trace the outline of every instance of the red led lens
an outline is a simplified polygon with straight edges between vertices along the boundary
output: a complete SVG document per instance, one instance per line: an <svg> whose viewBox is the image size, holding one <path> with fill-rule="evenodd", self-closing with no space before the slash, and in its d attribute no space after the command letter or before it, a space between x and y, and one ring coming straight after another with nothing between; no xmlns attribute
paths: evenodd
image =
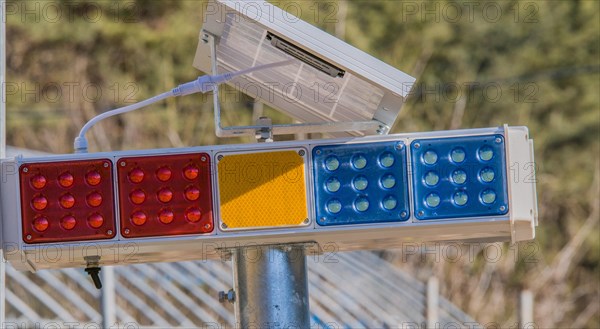
<svg viewBox="0 0 600 329"><path fill-rule="evenodd" d="M172 222L174 218L174 215L172 211L168 209L165 209L161 210L158 217L161 223L168 224Z"/></svg>
<svg viewBox="0 0 600 329"><path fill-rule="evenodd" d="M31 184L34 188L39 189L41 189L45 187L47 182L46 178L42 175L36 175L31 178Z"/></svg>
<svg viewBox="0 0 600 329"><path fill-rule="evenodd" d="M200 191L197 187L193 186L190 186L185 189L185 198L189 201L197 201L200 196Z"/></svg>
<svg viewBox="0 0 600 329"><path fill-rule="evenodd" d="M102 203L102 196L100 193L96 192L92 192L86 197L86 201L89 206L92 207L97 207L101 205Z"/></svg>
<svg viewBox="0 0 600 329"><path fill-rule="evenodd" d="M171 177L172 175L172 171L167 167L162 167L157 170L156 175L159 181L164 182L168 181Z"/></svg>
<svg viewBox="0 0 600 329"><path fill-rule="evenodd" d="M193 180L197 178L199 174L199 168L194 165L189 165L185 167L183 173L185 178L186 178L189 180Z"/></svg>
<svg viewBox="0 0 600 329"><path fill-rule="evenodd" d="M93 159L79 160L32 163L23 164L19 169L22 239L27 244L67 242L72 241L87 241L113 238L116 234L115 223L114 186L112 161L108 159ZM79 155L72 155L71 158L77 158Z"/></svg>
<svg viewBox="0 0 600 329"><path fill-rule="evenodd" d="M145 192L139 189L135 189L137 190L132 191L129 197L132 203L136 204L137 205L141 204L145 201L146 197L146 196Z"/></svg>
<svg viewBox="0 0 600 329"><path fill-rule="evenodd" d="M59 200L60 206L66 209L69 209L73 207L75 203L75 199L74 196L69 193L62 195Z"/></svg>
<svg viewBox="0 0 600 329"><path fill-rule="evenodd" d="M101 227L102 226L104 222L104 218L100 214L96 213L92 214L88 217L88 223L91 227L96 229Z"/></svg>
<svg viewBox="0 0 600 329"><path fill-rule="evenodd" d="M74 176L69 172L65 172L58 177L58 181L59 185L65 188L68 188L72 186L74 182Z"/></svg>
<svg viewBox="0 0 600 329"><path fill-rule="evenodd" d="M61 227L67 230L71 230L75 227L76 223L76 221L75 217L71 215L68 215L62 218L60 223Z"/></svg>
<svg viewBox="0 0 600 329"><path fill-rule="evenodd" d="M36 210L40 211L44 210L48 206L48 202L47 198L42 195L37 195L39 196L35 196L32 201L32 207Z"/></svg>
<svg viewBox="0 0 600 329"><path fill-rule="evenodd" d="M202 215L200 210L197 208L193 207L186 210L185 217L187 220L194 223L199 221L200 220Z"/></svg>
<svg viewBox="0 0 600 329"><path fill-rule="evenodd" d="M158 199L162 202L165 203L167 203L171 201L173 197L173 192L168 188L162 188L157 194Z"/></svg>
<svg viewBox="0 0 600 329"><path fill-rule="evenodd" d="M129 174L129 180L133 183L140 183L143 181L144 177L144 172L139 168L134 168Z"/></svg>
<svg viewBox="0 0 600 329"><path fill-rule="evenodd" d="M34 219L33 224L34 229L39 232L43 232L47 230L49 226L49 222L47 218L42 216L41 216Z"/></svg>
<svg viewBox="0 0 600 329"><path fill-rule="evenodd" d="M136 225L140 226L146 223L147 219L147 217L145 213L141 211L135 211L131 216L131 221Z"/></svg>
<svg viewBox="0 0 600 329"><path fill-rule="evenodd" d="M171 236L187 234L200 234L213 232L214 226L212 211L212 191L210 169L210 155L206 153L189 153L187 154L167 154L143 156L127 157L117 159L119 202L120 217L126 219L121 222L120 231L124 238L129 238L160 236ZM131 180L132 174L137 172L146 174L143 180Z"/></svg>
<svg viewBox="0 0 600 329"><path fill-rule="evenodd" d="M86 177L86 181L89 185L94 186L98 185L101 181L101 174L96 171L91 171L87 173Z"/></svg>

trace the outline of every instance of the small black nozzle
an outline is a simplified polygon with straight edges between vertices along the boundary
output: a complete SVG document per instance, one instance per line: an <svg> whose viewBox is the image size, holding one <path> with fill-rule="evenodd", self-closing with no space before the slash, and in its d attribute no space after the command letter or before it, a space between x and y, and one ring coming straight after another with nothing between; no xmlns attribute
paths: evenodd
<svg viewBox="0 0 600 329"><path fill-rule="evenodd" d="M100 267L89 267L84 270L91 276L95 286L97 289L101 289L102 287L102 283L100 278L99 273L101 269Z"/></svg>

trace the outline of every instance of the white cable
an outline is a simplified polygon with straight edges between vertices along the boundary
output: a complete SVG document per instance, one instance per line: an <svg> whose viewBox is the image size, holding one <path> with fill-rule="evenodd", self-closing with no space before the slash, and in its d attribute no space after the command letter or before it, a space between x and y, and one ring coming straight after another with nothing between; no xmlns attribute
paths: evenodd
<svg viewBox="0 0 600 329"><path fill-rule="evenodd" d="M235 77L253 72L291 64L295 60L287 60L280 62L272 63L261 65L238 71L215 76L207 75L202 76L195 80L181 85L169 91L138 103L102 113L88 121L81 129L79 135L75 138L74 145L75 153L87 153L88 144L85 135L90 128L98 122L108 117L133 111L152 104L173 96L183 96L199 92L204 93L212 90L216 90L215 87L220 84L228 81Z"/></svg>
<svg viewBox="0 0 600 329"><path fill-rule="evenodd" d="M101 120L116 115L125 113L136 110L160 101L173 96L173 92L169 91L141 102L113 110L105 112L95 117L90 120L84 125L80 131L79 136L75 139L74 144L75 153L86 153L88 145L85 136L86 132L94 125Z"/></svg>

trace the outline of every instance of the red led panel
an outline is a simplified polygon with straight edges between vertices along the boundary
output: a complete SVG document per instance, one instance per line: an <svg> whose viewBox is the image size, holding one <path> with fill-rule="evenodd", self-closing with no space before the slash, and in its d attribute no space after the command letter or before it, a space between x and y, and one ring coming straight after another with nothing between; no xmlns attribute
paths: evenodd
<svg viewBox="0 0 600 329"><path fill-rule="evenodd" d="M21 211L22 219L22 239L27 243L44 243L109 239L115 237L115 213L112 170L112 165L109 159L101 159L22 164L20 168Z"/></svg>
<svg viewBox="0 0 600 329"><path fill-rule="evenodd" d="M214 227L212 211L212 189L210 177L210 156L205 153L151 156L122 158L117 161L118 167L119 202L120 208L120 229L123 236L127 238L211 233Z"/></svg>

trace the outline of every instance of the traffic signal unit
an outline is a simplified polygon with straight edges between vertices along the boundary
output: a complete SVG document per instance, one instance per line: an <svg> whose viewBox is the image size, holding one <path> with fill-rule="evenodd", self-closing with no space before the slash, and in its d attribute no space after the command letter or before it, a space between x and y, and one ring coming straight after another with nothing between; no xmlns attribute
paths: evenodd
<svg viewBox="0 0 600 329"><path fill-rule="evenodd" d="M315 243L322 251L395 248L405 242L474 240L481 241L522 241L534 238L537 215L533 147L526 127L504 127L498 128L446 131L351 138L183 148L53 156L41 158L2 159L2 214L5 257L18 269L27 270L86 266L90 259L99 256L101 265L218 258L226 248L259 244Z"/></svg>

